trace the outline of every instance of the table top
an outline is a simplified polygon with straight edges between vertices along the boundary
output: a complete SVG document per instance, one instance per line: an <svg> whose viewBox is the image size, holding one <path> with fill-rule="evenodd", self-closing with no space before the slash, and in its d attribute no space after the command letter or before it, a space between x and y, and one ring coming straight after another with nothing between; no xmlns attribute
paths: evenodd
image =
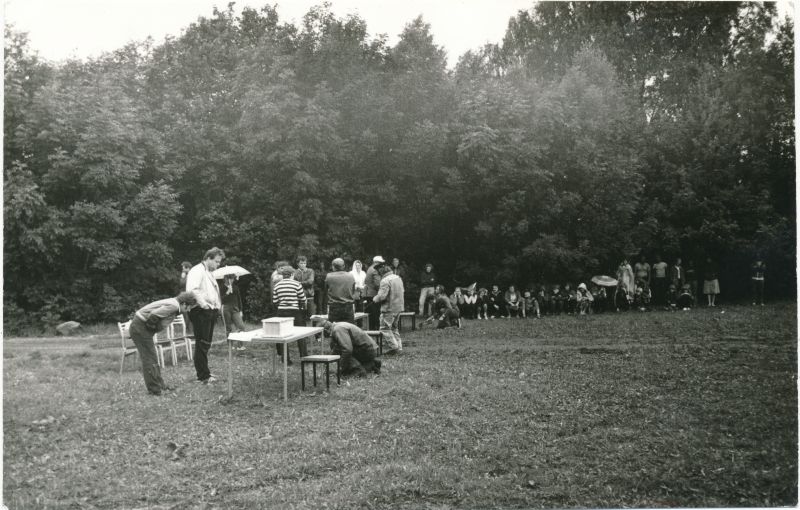
<svg viewBox="0 0 800 510"><path fill-rule="evenodd" d="M270 343L288 343L310 336L322 333L323 328L319 327L293 327L291 334L283 337L268 337L264 335L263 327L261 328L245 332L238 332L229 334L228 340L233 341L243 341L247 342L256 341L262 341Z"/></svg>

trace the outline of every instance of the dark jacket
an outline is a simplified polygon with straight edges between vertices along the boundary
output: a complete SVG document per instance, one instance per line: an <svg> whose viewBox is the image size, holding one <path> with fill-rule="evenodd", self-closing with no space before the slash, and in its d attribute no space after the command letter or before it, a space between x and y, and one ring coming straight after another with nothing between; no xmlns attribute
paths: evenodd
<svg viewBox="0 0 800 510"><path fill-rule="evenodd" d="M437 283L437 279L435 274L432 269L430 272L424 271L420 275L420 287L424 288L427 287L435 287Z"/></svg>

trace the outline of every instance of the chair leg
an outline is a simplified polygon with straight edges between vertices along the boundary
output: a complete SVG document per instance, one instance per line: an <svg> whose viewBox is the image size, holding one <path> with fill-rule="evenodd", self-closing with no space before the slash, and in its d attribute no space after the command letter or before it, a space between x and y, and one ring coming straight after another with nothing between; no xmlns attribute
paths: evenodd
<svg viewBox="0 0 800 510"><path fill-rule="evenodd" d="M336 361L337 369L337 385L340 385L340 373L341 375L339 360Z"/></svg>
<svg viewBox="0 0 800 510"><path fill-rule="evenodd" d="M121 357L119 376L121 377L123 372L125 356L125 352L123 350L122 359Z"/></svg>
<svg viewBox="0 0 800 510"><path fill-rule="evenodd" d="M303 392L305 389L305 362L301 362L301 386Z"/></svg>
<svg viewBox="0 0 800 510"><path fill-rule="evenodd" d="M316 368L317 364L316 363L312 363L313 371L313 383L315 388L317 385L317 379Z"/></svg>

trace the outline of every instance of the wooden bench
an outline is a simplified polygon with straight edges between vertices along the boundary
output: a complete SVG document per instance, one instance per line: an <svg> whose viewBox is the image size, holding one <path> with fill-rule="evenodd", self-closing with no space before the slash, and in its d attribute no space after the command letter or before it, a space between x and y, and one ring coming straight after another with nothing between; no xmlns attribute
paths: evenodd
<svg viewBox="0 0 800 510"><path fill-rule="evenodd" d="M324 364L325 366L326 390L329 390L329 379L330 373L329 368L331 363L336 363L337 384L340 384L341 368L339 363L340 359L340 355L309 355L301 358L301 385L303 392L305 389L305 364L312 364L313 374L313 383L316 388L317 382L317 377L316 368L317 364Z"/></svg>
<svg viewBox="0 0 800 510"><path fill-rule="evenodd" d="M402 330L403 317L410 317L412 325L412 331L416 329L416 316L415 312L402 312L398 314L398 331Z"/></svg>

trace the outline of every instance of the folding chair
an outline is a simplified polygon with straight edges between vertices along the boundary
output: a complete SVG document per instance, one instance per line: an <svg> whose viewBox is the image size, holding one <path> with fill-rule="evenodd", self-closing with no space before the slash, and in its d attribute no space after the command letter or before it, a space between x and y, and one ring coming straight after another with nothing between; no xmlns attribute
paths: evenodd
<svg viewBox="0 0 800 510"><path fill-rule="evenodd" d="M123 323L118 322L118 327L121 338L122 355L120 365L120 378L122 375L125 358L129 355L137 355L138 351L135 346L131 346L127 341L131 340L129 329L132 321L122 322Z"/></svg>
<svg viewBox="0 0 800 510"><path fill-rule="evenodd" d="M168 337L172 342L173 348L177 350L178 347L184 347L186 351L187 360L192 360L191 338L186 333L186 326L183 317L179 315L167 328L167 333Z"/></svg>
<svg viewBox="0 0 800 510"><path fill-rule="evenodd" d="M153 335L153 340L156 348L159 364L161 368L165 368L165 360L164 351L170 351L172 363L173 366L177 365L177 352L176 345L170 337L168 331L165 335L163 332L160 338L158 333Z"/></svg>

